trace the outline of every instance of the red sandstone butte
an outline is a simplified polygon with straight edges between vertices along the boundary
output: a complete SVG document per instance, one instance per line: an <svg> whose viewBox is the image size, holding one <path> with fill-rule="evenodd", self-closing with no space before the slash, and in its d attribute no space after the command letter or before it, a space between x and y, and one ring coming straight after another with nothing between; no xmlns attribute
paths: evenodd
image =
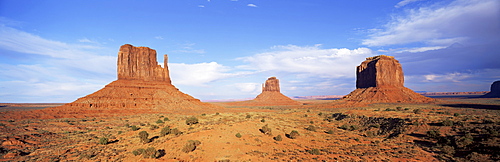
<svg viewBox="0 0 500 162"><path fill-rule="evenodd" d="M339 100L363 103L427 103L435 101L434 99L423 96L415 92L408 88L404 87L404 74L400 63L391 56L379 55L381 56L369 57L358 66L357 65L356 78L356 89Z"/></svg>
<svg viewBox="0 0 500 162"><path fill-rule="evenodd" d="M218 109L222 108L208 103L204 103L197 99L178 90L175 86L171 84L167 62L167 55L164 56L164 68L159 65L156 58L156 51L147 47L135 47L129 44L122 45L118 54L118 67L117 71L118 79L110 83L103 88L87 96L80 98L73 102L57 107L50 109L54 111L77 111L84 110L88 112L104 110L114 110L121 111L126 110L135 113L140 113L140 111L152 112L161 112L182 111L187 110L191 111L213 109Z"/></svg>
<svg viewBox="0 0 500 162"><path fill-rule="evenodd" d="M276 77L271 77L266 80L262 87L262 93L257 96L254 100L237 102L229 103L227 103L231 105L250 106L268 106L289 105L301 105L303 104L299 102L294 100L284 95L280 92L280 88L279 81Z"/></svg>
<svg viewBox="0 0 500 162"><path fill-rule="evenodd" d="M500 80L498 81L496 81L492 83L490 90L490 92L480 97L487 98L500 98Z"/></svg>

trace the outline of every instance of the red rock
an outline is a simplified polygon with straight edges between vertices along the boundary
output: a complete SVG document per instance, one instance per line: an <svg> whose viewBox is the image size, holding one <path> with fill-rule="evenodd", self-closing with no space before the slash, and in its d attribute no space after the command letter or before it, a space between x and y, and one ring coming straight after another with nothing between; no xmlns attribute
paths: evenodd
<svg viewBox="0 0 500 162"><path fill-rule="evenodd" d="M57 107L39 110L32 114L27 113L25 116L37 118L77 117L83 114L105 114L111 116L116 113L121 113L130 114L146 112L159 112L186 111L192 112L221 109L222 107L203 102L179 91L175 86L171 84L167 62L167 57L165 54L164 67L161 67L156 60L156 51L147 47L137 47L127 44L121 47L118 53L117 70L118 80L112 82L101 89L87 96L80 98L73 102Z"/></svg>
<svg viewBox="0 0 500 162"><path fill-rule="evenodd" d="M357 71L356 90L345 96L339 100L363 103L426 103L435 101L434 99L423 96L405 87L404 86L404 77L402 68L399 62L391 56L379 55L381 56L370 57L363 61L360 66L357 66Z"/></svg>
<svg viewBox="0 0 500 162"><path fill-rule="evenodd" d="M250 106L267 106L288 105L301 105L303 104L299 102L294 100L284 95L280 92L279 80L275 77L271 77L266 80L265 84L263 84L262 89L262 93L257 96L254 100L229 103L228 102L229 105Z"/></svg>
<svg viewBox="0 0 500 162"><path fill-rule="evenodd" d="M492 83L490 90L490 92L480 97L489 98L500 98L500 80L498 81L496 81Z"/></svg>

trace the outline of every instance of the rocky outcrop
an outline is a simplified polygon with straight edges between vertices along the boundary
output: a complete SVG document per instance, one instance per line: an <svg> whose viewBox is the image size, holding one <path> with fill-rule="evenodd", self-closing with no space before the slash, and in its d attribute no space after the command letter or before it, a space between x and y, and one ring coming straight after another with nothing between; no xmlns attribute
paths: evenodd
<svg viewBox="0 0 500 162"><path fill-rule="evenodd" d="M381 56L369 57L358 66L357 65L356 78L356 90L345 96L340 100L364 103L426 103L435 101L434 99L423 96L405 87L404 86L404 77L402 68L399 62L391 56L379 55Z"/></svg>
<svg viewBox="0 0 500 162"><path fill-rule="evenodd" d="M156 51L147 47L135 47L129 44L124 44L126 45L121 46L118 54L118 67L117 72L118 76L118 80L132 80L155 81L162 81L170 83L169 72L167 62L168 64L168 59L167 55L164 55L164 68L159 65L157 61Z"/></svg>
<svg viewBox="0 0 500 162"><path fill-rule="evenodd" d="M299 102L294 100L284 95L280 92L279 80L275 77L271 77L266 80L262 87L262 93L257 96L254 100L237 102L230 103L226 103L229 105L250 106L267 106L288 105L301 105L303 104Z"/></svg>
<svg viewBox="0 0 500 162"><path fill-rule="evenodd" d="M83 110L89 112L89 110L130 110L135 112L142 111L146 112L151 111L158 112L187 111L218 109L223 108L208 103L204 103L199 100L181 92L176 87L171 84L167 62L167 55L164 56L164 67L161 67L156 60L156 51L147 47L137 47L128 44L121 46L118 54L117 69L118 79L105 86L104 88L91 94L59 107L51 108L54 110L77 111Z"/></svg>
<svg viewBox="0 0 500 162"><path fill-rule="evenodd" d="M496 81L492 83L490 90L490 92L480 97L487 98L500 98L500 80L498 81Z"/></svg>
<svg viewBox="0 0 500 162"><path fill-rule="evenodd" d="M275 77L271 77L266 80L265 84L262 85L262 92L280 92L279 80Z"/></svg>

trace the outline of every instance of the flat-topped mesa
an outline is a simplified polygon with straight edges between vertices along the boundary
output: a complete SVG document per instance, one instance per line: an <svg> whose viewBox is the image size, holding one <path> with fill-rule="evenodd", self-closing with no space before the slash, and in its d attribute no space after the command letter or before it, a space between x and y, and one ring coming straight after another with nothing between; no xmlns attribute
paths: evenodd
<svg viewBox="0 0 500 162"><path fill-rule="evenodd" d="M145 47L135 47L129 44L121 45L118 55L118 66L117 70L118 74L118 80L132 80L155 81L161 81L171 83L168 67L167 65L168 59L167 55L164 55L164 67L158 64L156 56L157 55L156 50Z"/></svg>
<svg viewBox="0 0 500 162"><path fill-rule="evenodd" d="M273 92L280 92L279 80L275 77L271 77L266 80L265 84L262 84L262 92L268 91Z"/></svg>
<svg viewBox="0 0 500 162"><path fill-rule="evenodd" d="M379 56L369 57L358 66L357 65L356 78L357 76L356 83L356 88L381 87L383 86L402 87L404 86L404 76L402 68L400 63L392 56L381 55Z"/></svg>
<svg viewBox="0 0 500 162"><path fill-rule="evenodd" d="M356 69L356 89L339 100L363 103L424 103L433 102L436 100L421 95L405 87L404 86L404 77L401 64L391 56L380 55L378 56L366 58Z"/></svg>
<svg viewBox="0 0 500 162"><path fill-rule="evenodd" d="M480 97L487 98L500 98L500 80L498 81L496 81L492 83L490 90L490 92Z"/></svg>

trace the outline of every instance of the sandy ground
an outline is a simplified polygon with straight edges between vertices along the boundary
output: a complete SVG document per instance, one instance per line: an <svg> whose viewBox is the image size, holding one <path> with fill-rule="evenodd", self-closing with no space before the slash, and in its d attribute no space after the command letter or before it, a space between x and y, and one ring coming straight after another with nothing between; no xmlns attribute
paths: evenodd
<svg viewBox="0 0 500 162"><path fill-rule="evenodd" d="M446 102L431 104L374 104L362 107L334 108L325 108L324 104L333 101L325 100L301 100L306 106L265 106L245 107L229 106L224 103L213 103L227 108L218 112L176 113L116 114L112 116L45 119L21 119L14 117L12 113L0 115L0 160L5 161L444 161L448 160L465 161L477 159L488 160L499 160L499 154L488 150L499 150L500 98L484 99L460 97L462 98L440 98ZM34 105L15 108L3 106L3 110L15 110L20 113L38 108ZM166 127L175 128L183 133L161 136L161 130ZM133 154L152 147L158 154L149 157ZM472 142L462 145L459 140L471 134ZM147 142L142 142L139 135L142 130L148 133ZM200 142L195 147L185 151L190 140ZM187 125L186 120L191 117L198 119L198 123ZM439 137L430 137L429 131L439 131ZM289 138L292 131L296 131L299 135L295 139ZM452 121L452 125L442 123L447 120ZM320 109L313 106L323 104ZM443 140L457 138L448 142ZM132 127L140 128L133 131ZM276 140L279 135L282 140Z"/></svg>

